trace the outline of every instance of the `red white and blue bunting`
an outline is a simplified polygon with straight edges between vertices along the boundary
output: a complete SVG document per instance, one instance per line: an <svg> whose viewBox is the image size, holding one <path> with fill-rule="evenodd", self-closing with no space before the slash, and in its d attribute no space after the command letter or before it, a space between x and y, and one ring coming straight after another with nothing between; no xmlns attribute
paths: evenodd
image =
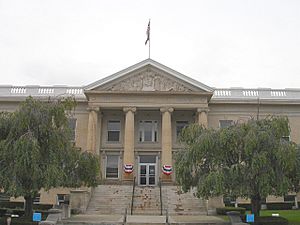
<svg viewBox="0 0 300 225"><path fill-rule="evenodd" d="M162 170L162 172L166 175L171 175L172 173L172 166L170 165L163 165Z"/></svg>
<svg viewBox="0 0 300 225"><path fill-rule="evenodd" d="M132 173L133 171L133 164L124 164L124 172L127 173Z"/></svg>

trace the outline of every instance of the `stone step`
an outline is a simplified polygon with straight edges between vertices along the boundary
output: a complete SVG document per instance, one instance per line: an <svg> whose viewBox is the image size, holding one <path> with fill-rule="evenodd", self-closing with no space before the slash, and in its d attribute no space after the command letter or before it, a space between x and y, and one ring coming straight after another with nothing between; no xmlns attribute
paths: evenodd
<svg viewBox="0 0 300 225"><path fill-rule="evenodd" d="M125 219L124 215L118 214L120 215L114 214L116 215L81 215L73 216L69 219L60 221L57 225L116 225L120 224L133 225L159 225L166 224L167 219L165 215L161 216L141 215L128 215ZM189 215L185 216L169 216L168 221L170 225L228 225L231 223L225 221L220 218L212 216L194 216Z"/></svg>
<svg viewBox="0 0 300 225"><path fill-rule="evenodd" d="M130 211L132 196L132 186L126 185L99 185L95 189L87 210L87 214L98 214L123 213L126 207ZM191 193L183 193L180 188L180 187L168 185L162 187L162 196L163 210L167 209L170 215L202 215L206 214L206 208L202 200L197 198ZM161 206L160 197L160 192L159 187L140 187L136 186L133 204L133 210L134 214L142 214L159 215Z"/></svg>
<svg viewBox="0 0 300 225"><path fill-rule="evenodd" d="M132 186L128 185L99 185L99 186L95 188L89 204L87 209L86 214L92 215L93 214L99 215L104 214L112 214L119 213L123 214L125 210L125 208L128 208L130 204L131 200Z"/></svg>

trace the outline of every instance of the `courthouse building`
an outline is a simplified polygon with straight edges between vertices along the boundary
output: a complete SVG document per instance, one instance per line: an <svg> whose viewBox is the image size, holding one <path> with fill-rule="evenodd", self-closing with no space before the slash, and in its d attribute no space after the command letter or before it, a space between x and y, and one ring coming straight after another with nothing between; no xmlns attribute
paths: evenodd
<svg viewBox="0 0 300 225"><path fill-rule="evenodd" d="M170 182L175 181L174 168L174 154L182 147L178 141L178 136L182 128L192 123L197 123L212 128L226 127L236 121L246 121L254 117L262 118L268 115L279 115L288 116L291 129L290 140L300 143L300 89L279 89L262 88L254 89L232 88L213 88L180 73L151 59L147 59L134 65L89 85L80 87L54 86L45 87L37 86L0 86L0 111L14 111L18 106L28 95L37 98L55 98L63 96L75 96L78 104L70 121L74 131L74 139L75 145L86 151L92 152L100 156L102 177L106 182L120 184L130 181L135 177L138 186L156 186L160 179L164 182ZM63 194L68 193L68 189L54 189L50 194L41 195L40 202L53 201L53 194Z"/></svg>

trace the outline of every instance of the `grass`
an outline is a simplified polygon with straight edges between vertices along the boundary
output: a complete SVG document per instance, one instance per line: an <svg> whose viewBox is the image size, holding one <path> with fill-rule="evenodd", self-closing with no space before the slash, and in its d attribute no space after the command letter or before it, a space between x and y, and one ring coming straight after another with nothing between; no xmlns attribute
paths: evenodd
<svg viewBox="0 0 300 225"><path fill-rule="evenodd" d="M289 220L289 225L300 225L300 210L261 210L261 216L270 216L275 213L279 214L279 216L283 217Z"/></svg>
<svg viewBox="0 0 300 225"><path fill-rule="evenodd" d="M283 217L289 220L289 225L300 225L300 210L261 210L260 215L263 216L272 216L272 214L279 214L279 216ZM218 217L219 217L226 221L229 221L228 217L226 216L219 215ZM248 214L251 212L247 211Z"/></svg>

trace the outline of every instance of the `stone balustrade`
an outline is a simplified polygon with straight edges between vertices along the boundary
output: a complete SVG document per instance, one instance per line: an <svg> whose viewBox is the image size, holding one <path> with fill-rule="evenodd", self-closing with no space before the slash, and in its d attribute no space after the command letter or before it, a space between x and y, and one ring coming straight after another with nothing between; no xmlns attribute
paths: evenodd
<svg viewBox="0 0 300 225"><path fill-rule="evenodd" d="M220 100L223 99L252 99L256 98L265 99L291 99L300 100L300 89L282 89L260 88L255 89L235 88L216 88L212 97L212 99ZM43 97L43 96L47 97L51 96L55 97L60 96L76 96L74 97L85 99L84 90L85 87L57 86L18 86L4 85L0 85L0 97L9 97L13 96L17 97L36 96Z"/></svg>
<svg viewBox="0 0 300 225"><path fill-rule="evenodd" d="M291 100L300 100L300 89L279 89L261 88L255 89L233 88L225 88L223 89L215 89L212 99L218 100L225 99L231 100L238 99L261 99L280 100L288 99Z"/></svg>
<svg viewBox="0 0 300 225"><path fill-rule="evenodd" d="M1 85L0 88L0 97L24 97L28 96L39 97L56 97L73 96L76 98L82 99L86 99L84 93L84 87L80 87L60 86L17 86Z"/></svg>

